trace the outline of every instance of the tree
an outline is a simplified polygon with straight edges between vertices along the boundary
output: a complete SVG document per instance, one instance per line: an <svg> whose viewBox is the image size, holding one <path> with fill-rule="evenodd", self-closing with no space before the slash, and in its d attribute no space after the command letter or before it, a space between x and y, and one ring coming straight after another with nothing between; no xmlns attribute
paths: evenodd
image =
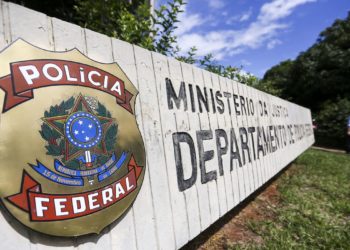
<svg viewBox="0 0 350 250"><path fill-rule="evenodd" d="M285 99L290 99L289 93L285 93L286 87L290 84L291 78L291 70L294 64L295 63L291 60L286 60L275 66L274 66L266 72L262 80L262 84L259 85L260 90L267 92Z"/></svg>
<svg viewBox="0 0 350 250"><path fill-rule="evenodd" d="M224 66L217 63L211 54L201 57L196 56L196 48L194 47L184 55L179 55L180 48L179 48L175 31L179 22L178 16L183 11L183 7L186 3L182 0L170 0L164 5L154 11L154 15L151 15L150 8L148 1L142 0L105 0L101 1L91 0L62 0L53 2L49 0L10 0L12 1L45 13L51 16L56 17L77 24L81 26L128 42L165 55L174 57L181 61L192 64L195 64L207 70L249 85L255 86L258 82L258 78L248 73L243 73L241 68L230 66Z"/></svg>
<svg viewBox="0 0 350 250"><path fill-rule="evenodd" d="M350 83L349 85L350 74L350 12L345 20L336 20L332 26L322 31L316 43L306 51L301 53L294 61L288 60L276 65L266 72L262 80L260 88L265 89L273 93L297 103L311 108L315 112L319 111L323 103L327 100L331 100L335 101L338 98L350 97Z"/></svg>
<svg viewBox="0 0 350 250"><path fill-rule="evenodd" d="M350 100L345 98L342 99L338 98L337 100L333 101L328 100L323 103L321 108L317 115L317 121L318 127L315 132L317 140L317 144L324 145L331 147L336 147L343 148L345 144L346 140L347 124L347 117L350 116Z"/></svg>
<svg viewBox="0 0 350 250"><path fill-rule="evenodd" d="M127 1L125 0L120 1L110 0L101 1L89 0L76 0L76 4L74 7L76 14L76 21L79 25L107 35L113 37L120 39L147 49L161 53L165 55L174 56L178 50L176 36L174 35L175 25L178 21L178 16L182 11L182 7L185 3L181 0L174 0L156 10L154 16L151 15L148 1L140 0Z"/></svg>
<svg viewBox="0 0 350 250"><path fill-rule="evenodd" d="M336 20L333 25L322 31L314 45L304 52L300 53L298 57L293 61L290 60L282 62L266 72L259 86L259 88L307 107L311 109L319 125L320 130L316 132L317 138L317 142L327 146L335 146L336 142L343 143L345 134L345 123L343 122L350 113L350 79L350 11L344 20Z"/></svg>
<svg viewBox="0 0 350 250"><path fill-rule="evenodd" d="M242 67L238 68L230 65L226 66L218 64L214 59L213 54L208 54L200 58L196 57L196 52L197 50L195 46L191 47L186 56L177 56L176 59L191 64L195 64L200 67L224 77L231 79L250 86L257 87L259 83L259 79L253 75L249 73L243 72Z"/></svg>

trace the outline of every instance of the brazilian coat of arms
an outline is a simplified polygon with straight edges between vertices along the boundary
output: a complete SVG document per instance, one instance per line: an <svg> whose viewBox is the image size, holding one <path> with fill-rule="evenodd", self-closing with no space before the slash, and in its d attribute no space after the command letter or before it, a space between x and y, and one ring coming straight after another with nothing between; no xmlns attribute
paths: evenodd
<svg viewBox="0 0 350 250"><path fill-rule="evenodd" d="M0 154L1 160L0 190L1 202L10 213L24 225L42 233L59 236L77 236L92 233L98 233L108 225L122 216L130 207L136 198L144 178L145 166L145 154L143 142L135 117L135 101L137 90L117 64L102 64L88 58L76 49L66 52L54 52L41 49L19 39L0 53L0 104L2 108L0 127Z"/></svg>

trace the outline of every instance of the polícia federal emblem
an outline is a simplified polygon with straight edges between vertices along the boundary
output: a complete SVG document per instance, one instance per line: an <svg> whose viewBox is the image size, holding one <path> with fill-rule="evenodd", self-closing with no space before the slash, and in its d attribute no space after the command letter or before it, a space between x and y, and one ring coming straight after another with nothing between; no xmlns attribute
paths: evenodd
<svg viewBox="0 0 350 250"><path fill-rule="evenodd" d="M114 152L114 146L116 142L118 126L116 120L111 117L111 113L107 111L106 107L97 100L91 97L79 95L76 98L72 97L56 106L51 106L44 114L46 115L41 119L44 121L41 127L40 133L43 139L47 141L46 149L48 154L57 157L54 162L54 167L57 172L75 177L71 178L57 175L39 162L36 166L32 165L34 169L43 176L51 180L65 185L78 186L84 186L84 180L80 177L87 177L90 184L94 183L96 177L99 182L109 177L123 165L127 156L127 152L122 152L119 159L116 158L116 152Z"/></svg>
<svg viewBox="0 0 350 250"><path fill-rule="evenodd" d="M99 232L125 213L135 200L143 181L145 170L145 153L144 146L134 113L137 90L117 64L104 64L91 60L75 49L67 52L55 52L43 50L19 39L0 53L0 103L2 111L0 123L0 155L1 159L0 194L2 203L7 210L24 225L42 233L59 236L75 236Z"/></svg>

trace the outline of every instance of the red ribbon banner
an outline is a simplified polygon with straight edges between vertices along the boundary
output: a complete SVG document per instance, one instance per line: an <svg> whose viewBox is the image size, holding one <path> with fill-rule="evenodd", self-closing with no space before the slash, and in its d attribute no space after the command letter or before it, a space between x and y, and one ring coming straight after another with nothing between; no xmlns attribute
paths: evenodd
<svg viewBox="0 0 350 250"><path fill-rule="evenodd" d="M130 102L133 96L125 87L124 81L109 73L98 68L75 62L60 60L28 60L30 61L25 61L10 63L11 74L0 78L0 88L6 93L3 109L3 113L20 104L33 98L33 90L39 88L53 86L70 85L93 88L104 92L114 96L118 104L127 110L132 113L132 110Z"/></svg>
<svg viewBox="0 0 350 250"><path fill-rule="evenodd" d="M142 171L142 167L137 165L132 155L128 167L129 172L120 179L111 184L99 189L87 192L71 194L52 194L42 193L41 184L36 181L25 171L23 173L21 191L20 193L7 197L7 200L21 209L29 213L31 221L55 221L71 219L91 214L102 210L116 203L134 191L137 186L137 180Z"/></svg>

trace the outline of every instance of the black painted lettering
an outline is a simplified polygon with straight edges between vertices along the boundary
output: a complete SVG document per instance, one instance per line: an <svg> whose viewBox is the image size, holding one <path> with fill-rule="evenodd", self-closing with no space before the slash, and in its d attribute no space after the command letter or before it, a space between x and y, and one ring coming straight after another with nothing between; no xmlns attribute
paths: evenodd
<svg viewBox="0 0 350 250"><path fill-rule="evenodd" d="M224 96L227 100L228 110L229 108L229 114L231 114L231 106L229 98L230 99L231 98L231 94L227 92L223 92Z"/></svg>
<svg viewBox="0 0 350 250"><path fill-rule="evenodd" d="M273 132L274 130L273 131L273 126L271 125L268 127L269 131L269 138L270 136L271 147L272 153L276 151L275 140L275 136Z"/></svg>
<svg viewBox="0 0 350 250"><path fill-rule="evenodd" d="M182 132L177 132L172 135L173 140L174 152L176 167L178 187L180 191L181 192L193 186L196 181L197 177L197 164L195 148L194 143L192 138L188 133ZM180 144L182 143L187 144L190 153L191 161L192 172L190 178L186 179L185 180L182 158Z"/></svg>
<svg viewBox="0 0 350 250"><path fill-rule="evenodd" d="M167 93L168 109L170 109L170 110L174 108L173 104L174 102L178 110L179 108L180 110L181 102L183 102L185 112L187 109L187 101L186 94L185 83L183 82L181 82L180 88L177 96L172 83L170 79L168 78L166 78L166 87Z"/></svg>
<svg viewBox="0 0 350 250"><path fill-rule="evenodd" d="M250 114L253 115L255 114L254 106L254 103L252 99L249 100Z"/></svg>
<svg viewBox="0 0 350 250"><path fill-rule="evenodd" d="M233 169L233 160L237 159L240 167L242 167L241 157L240 154L238 145L237 140L235 133L234 128L231 128L231 136L230 145L231 143L230 152L230 171L234 170Z"/></svg>
<svg viewBox="0 0 350 250"><path fill-rule="evenodd" d="M200 113L204 112L203 111L202 104L204 104L204 106L207 112L209 112L209 105L208 100L207 91L206 87L203 88L204 96L199 86L196 86L196 90L197 94L198 104Z"/></svg>
<svg viewBox="0 0 350 250"><path fill-rule="evenodd" d="M247 151L248 159L250 163L251 161L250 150L248 144L248 136L246 128L242 127L239 130L240 137L241 143L242 154L243 160L243 165L247 164L246 163L245 151Z"/></svg>
<svg viewBox="0 0 350 250"><path fill-rule="evenodd" d="M215 96L216 101L217 105L217 109L220 114L223 114L224 112L224 104L221 98L222 98L222 95L220 91L216 91Z"/></svg>
<svg viewBox="0 0 350 250"><path fill-rule="evenodd" d="M227 153L228 149L228 138L226 133L225 130L221 129L216 129L215 132L216 138L217 154L218 158L219 172L221 176L224 174L222 158L223 155ZM224 142L222 146L221 142L221 138L222 138Z"/></svg>
<svg viewBox="0 0 350 250"><path fill-rule="evenodd" d="M233 98L234 106L236 114L236 115L240 115L240 112L238 108L239 107L239 103L237 102L238 96L234 94L233 93Z"/></svg>
<svg viewBox="0 0 350 250"><path fill-rule="evenodd" d="M196 110L195 104L194 93L192 84L190 84L188 85L190 94L191 105L191 108L192 112L195 112Z"/></svg>
<svg viewBox="0 0 350 250"><path fill-rule="evenodd" d="M213 91L214 90L210 89L210 93L211 99L212 103L211 101L212 105L213 112L215 115L216 111L216 108L214 96Z"/></svg>
<svg viewBox="0 0 350 250"><path fill-rule="evenodd" d="M284 125L282 125L282 133L283 143L285 147L287 144L287 136L286 129Z"/></svg>
<svg viewBox="0 0 350 250"><path fill-rule="evenodd" d="M242 96L240 96L240 103L241 109L241 113L243 116L243 112L244 110L244 114L247 115L247 113L245 103L245 98Z"/></svg>
<svg viewBox="0 0 350 250"><path fill-rule="evenodd" d="M253 154L254 158L255 161L256 159L255 143L253 134L256 130L255 127L249 127L248 129L248 133L251 135L252 147Z"/></svg>
<svg viewBox="0 0 350 250"><path fill-rule="evenodd" d="M258 127L257 128L257 158L260 159L260 152L262 152L262 156L265 156L265 153L262 140L263 140L262 133L261 134L262 128Z"/></svg>
<svg viewBox="0 0 350 250"><path fill-rule="evenodd" d="M262 128L264 143L264 150L266 154L271 153L271 149L270 140L269 134L268 127L266 127L266 133L265 134L265 129L263 128Z"/></svg>
<svg viewBox="0 0 350 250"><path fill-rule="evenodd" d="M199 164L201 172L201 183L204 184L210 181L215 180L216 180L217 176L217 171L213 170L208 172L207 173L205 163L210 160L213 159L214 155L214 150L204 151L204 147L203 143L205 140L209 140L213 139L213 134L212 130L201 130L196 132L198 148Z"/></svg>

